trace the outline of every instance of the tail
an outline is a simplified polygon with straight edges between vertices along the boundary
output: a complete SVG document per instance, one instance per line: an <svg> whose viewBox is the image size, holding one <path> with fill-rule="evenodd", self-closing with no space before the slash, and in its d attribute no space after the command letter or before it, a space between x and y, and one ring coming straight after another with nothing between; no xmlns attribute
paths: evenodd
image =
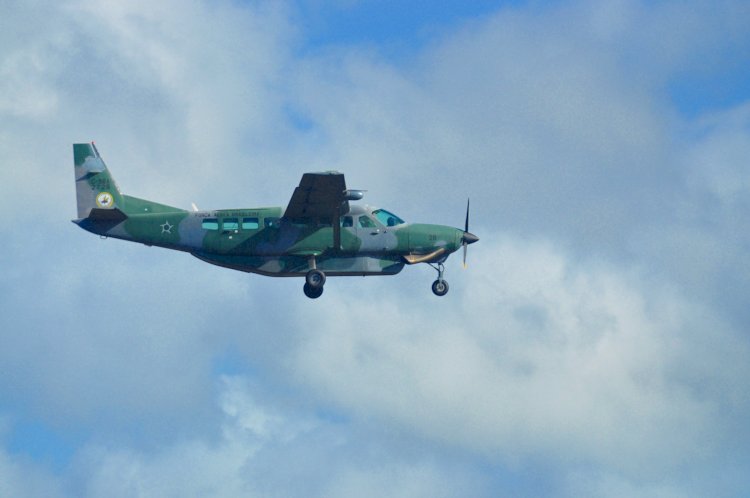
<svg viewBox="0 0 750 498"><path fill-rule="evenodd" d="M124 214L124 198L93 143L73 144L77 201L77 213L79 219L90 218L118 218Z"/></svg>
<svg viewBox="0 0 750 498"><path fill-rule="evenodd" d="M163 204L122 194L101 157L94 143L73 144L77 201L78 220L92 220L104 222L120 222L133 215L174 213L185 213L185 210Z"/></svg>

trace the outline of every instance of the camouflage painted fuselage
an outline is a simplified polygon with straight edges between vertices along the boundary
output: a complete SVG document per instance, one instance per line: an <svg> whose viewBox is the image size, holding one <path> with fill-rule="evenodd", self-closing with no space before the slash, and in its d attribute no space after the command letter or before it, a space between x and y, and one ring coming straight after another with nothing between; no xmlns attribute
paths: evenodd
<svg viewBox="0 0 750 498"><path fill-rule="evenodd" d="M340 210L332 216L285 216L290 208L273 207L206 211L189 211L125 195L120 192L93 144L74 144L74 152L79 218L73 221L83 228L98 235L188 252L204 261L224 267L271 276L302 276L312 268L322 270L327 275L391 275L400 272L406 263L442 261L461 246L464 231L448 226L404 223L391 213L366 206L343 204L347 210Z"/></svg>

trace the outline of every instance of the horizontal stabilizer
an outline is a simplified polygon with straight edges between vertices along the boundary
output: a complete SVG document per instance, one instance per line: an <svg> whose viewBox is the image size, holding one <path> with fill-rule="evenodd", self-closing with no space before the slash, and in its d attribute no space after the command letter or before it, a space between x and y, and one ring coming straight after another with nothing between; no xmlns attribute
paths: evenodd
<svg viewBox="0 0 750 498"><path fill-rule="evenodd" d="M128 215L116 207L111 209L96 208L92 208L88 216L84 218L80 218L72 221L81 227L93 233L102 235L118 225L128 219Z"/></svg>
<svg viewBox="0 0 750 498"><path fill-rule="evenodd" d="M90 212L88 218L94 221L121 222L128 218L126 214L118 208L109 209L93 208Z"/></svg>

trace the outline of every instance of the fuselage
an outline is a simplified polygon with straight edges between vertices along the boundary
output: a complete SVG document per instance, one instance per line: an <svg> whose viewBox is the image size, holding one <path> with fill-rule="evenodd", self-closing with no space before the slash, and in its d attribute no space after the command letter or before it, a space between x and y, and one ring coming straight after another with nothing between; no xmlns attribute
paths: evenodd
<svg viewBox="0 0 750 498"><path fill-rule="evenodd" d="M406 223L388 211L368 206L352 205L348 212L341 215L337 227L332 226L332 218L287 218L282 207L195 211L160 209L161 205L125 196L129 204L142 201L143 206L129 212L128 217L118 223L87 218L75 221L83 228L99 235L188 252L206 262L238 270L272 276L302 276L309 270L312 257L318 269L331 276L356 275L391 275L400 272L412 257L427 257L426 262L442 260L461 246L463 231L449 226Z"/></svg>

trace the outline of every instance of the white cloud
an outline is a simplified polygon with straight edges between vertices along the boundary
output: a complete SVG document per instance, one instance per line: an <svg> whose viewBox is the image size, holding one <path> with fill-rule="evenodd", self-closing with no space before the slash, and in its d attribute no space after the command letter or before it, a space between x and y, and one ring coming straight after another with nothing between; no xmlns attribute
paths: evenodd
<svg viewBox="0 0 750 498"><path fill-rule="evenodd" d="M429 313L414 310L423 297L390 297L384 287L379 300L356 299L338 313L327 309L313 318L325 331L300 344L295 354L298 376L323 398L362 415L373 414L382 421L507 462L542 456L557 462L594 462L639 478L653 478L688 464L695 465L719 451L718 444L738 421L724 412L749 409L741 394L747 341L703 309L672 292L649 289L654 283L643 277L605 266L576 265L548 245L489 236L482 239L483 249L471 266L482 270L472 274L466 288L447 298ZM713 351L705 351L705 343L713 344Z"/></svg>
<svg viewBox="0 0 750 498"><path fill-rule="evenodd" d="M54 89L45 80L45 67L44 55L40 49L36 47L17 52L5 58L0 69L0 78L3 82L2 97L0 104L0 112L12 116L39 119L48 117L56 110L58 98Z"/></svg>
<svg viewBox="0 0 750 498"><path fill-rule="evenodd" d="M265 421L274 420L279 424L285 423L278 416L268 413L250 399L237 379L224 379L222 391L223 434L218 441L214 442L197 439L184 441L165 447L154 453L104 447L91 447L82 453L78 465L90 471L81 484L84 488L86 496L253 496L254 484L246 480L243 470L271 435L266 424L248 423L248 421Z"/></svg>
<svg viewBox="0 0 750 498"><path fill-rule="evenodd" d="M40 465L27 458L22 458L4 451L0 451L0 496L42 496L53 498L65 496L59 479Z"/></svg>
<svg viewBox="0 0 750 498"><path fill-rule="evenodd" d="M581 472L571 476L568 481L567 496L597 496L611 498L631 498L635 497L646 498L676 498L695 493L695 489L691 489L683 483L675 485L675 483L666 484L657 481L646 485L634 483L616 475L591 475Z"/></svg>
<svg viewBox="0 0 750 498"><path fill-rule="evenodd" d="M22 122L28 120L39 123L52 118L54 114L58 110L59 92L56 86L55 76L64 68L62 55L69 49L70 41L66 32L44 15L45 8L37 2L30 2L22 6L13 4L3 5L3 17L0 21L0 41L4 49L0 55L0 114L12 122ZM44 32L42 36L38 36L40 31Z"/></svg>
<svg viewBox="0 0 750 498"><path fill-rule="evenodd" d="M162 447L156 453L91 445L80 453L76 465L81 471L78 482L71 486L80 489L79 496L249 496L382 496L459 496L459 490L480 489L460 472L442 469L430 461L382 461L377 455L377 448L368 439L361 441L332 424L306 414L282 413L258 399L251 384L245 377L221 377L219 401L222 410L221 435L214 440L193 439ZM345 455L364 444L375 455L348 461ZM302 455L295 455L295 448L302 447Z"/></svg>
<svg viewBox="0 0 750 498"><path fill-rule="evenodd" d="M740 435L747 415L747 276L747 110L745 106L685 123L664 96L664 88L680 71L747 42L747 7L735 2L645 5L629 2L507 9L434 38L416 57L395 64L361 47L299 52L303 37L290 4L181 2L116 4L85 1L55 6L16 7L1 19L0 150L7 164L0 187L3 232L0 319L3 400L58 430L88 434L61 480L92 496L306 494L287 475L300 476L310 495L343 496L365 489L376 495L496 495L492 473L529 483L538 480L536 461L553 476L542 477L554 494L667 495L684 491L679 479L690 473L708 491L713 482L698 471L713 459L741 473L747 465L747 439ZM429 294L430 270L410 268L394 279L331 280L321 301L307 302L297 281L274 281L211 267L186 256L114 241L102 243L67 222L74 214L70 142L94 138L125 192L183 206L194 200L203 208L285 203L303 171L340 168L354 187L370 189L367 200L393 209L413 221L461 224L466 195L472 196L472 229L483 239L470 250L470 270L459 275L450 266L451 293L441 301ZM39 488L22 487L40 469L17 454L0 453L0 471L9 489L59 491L58 480L45 478ZM214 385L227 354L263 388L230 379ZM317 412L333 412L345 422L329 421Z"/></svg>
<svg viewBox="0 0 750 498"><path fill-rule="evenodd" d="M732 217L734 208L743 206L750 190L750 174L746 167L746 161L750 153L750 102L737 107L702 118L696 123L694 133L700 137L688 151L687 163L689 168L688 181L691 188L701 193L708 192L727 208L722 214Z"/></svg>
<svg viewBox="0 0 750 498"><path fill-rule="evenodd" d="M355 51L312 61L300 81L300 103L320 126L336 166L363 180L383 205L407 205L407 218L434 216L443 220L470 196L476 200L475 219L496 230L504 226L563 239L584 240L589 247L617 248L627 236L629 226L663 208L662 191L671 191L673 162L665 162L669 122L651 97L652 86L630 78L619 54L579 33L578 19L553 11L537 15L505 11L489 19L478 21L434 44L408 67L394 67L372 56ZM646 201L633 202L636 195Z"/></svg>
<svg viewBox="0 0 750 498"><path fill-rule="evenodd" d="M163 163L165 168L150 171L147 178L142 171L121 173L131 188L142 187L143 196L168 195L188 204L179 194L184 191L205 193L200 190L206 184L184 181L196 175L212 181L209 185L238 197L237 181L227 181L226 177L242 178L245 185L253 185L251 171L240 166L244 161L253 160L253 169L271 166L262 155L279 145L279 135L284 126L281 114L285 71L294 37L284 5L271 2L213 7L200 2L181 2L163 3L143 2L112 5L95 1L78 3L74 11L81 30L93 41L92 49L99 60L97 67L101 72L87 75L88 85L98 94L99 79L115 80L126 93L134 93L137 112L127 111L133 103L114 93L117 110L127 121L116 124L106 136L115 147L107 151L122 163ZM202 204L210 203L211 207L222 207L227 197L201 198ZM238 158L237 150L253 150L256 157ZM145 178L150 180L145 188L134 179Z"/></svg>

